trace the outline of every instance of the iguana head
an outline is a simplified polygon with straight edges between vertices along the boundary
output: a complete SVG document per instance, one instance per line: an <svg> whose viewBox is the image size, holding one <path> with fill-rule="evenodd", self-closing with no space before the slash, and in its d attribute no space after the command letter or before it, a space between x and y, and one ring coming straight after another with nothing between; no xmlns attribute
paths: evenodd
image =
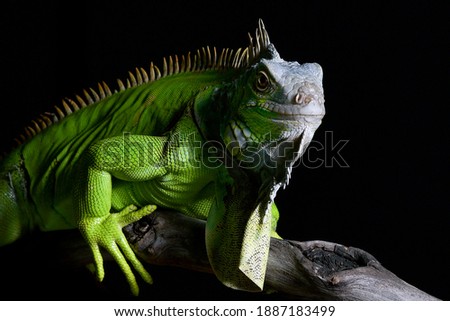
<svg viewBox="0 0 450 321"><path fill-rule="evenodd" d="M322 69L318 64L312 63L300 64L296 62L287 62L280 58L273 45L269 44L265 56L249 68L233 83L234 89L227 91L229 105L234 109L223 132L223 139L230 153L237 158L243 166L258 168L264 167L275 168L282 166L290 168L293 162L299 158L311 140L314 132L320 124L325 113L322 83Z"/></svg>
<svg viewBox="0 0 450 321"><path fill-rule="evenodd" d="M195 110L198 124L207 139L220 139L228 152L241 167L256 171L262 171L275 178L275 183L286 183L293 163L302 155L312 138L314 131L318 128L325 113L322 83L322 69L317 63L309 63L287 62L282 59L271 42L263 24L260 20L255 39L250 38L250 45L243 50L239 49L233 54L222 53L220 61L228 60L232 70L213 88L209 88L206 101L202 103L200 98ZM271 173L266 173L270 169Z"/></svg>
<svg viewBox="0 0 450 321"><path fill-rule="evenodd" d="M221 137L229 153L241 166L254 171L263 171L263 176L275 178L265 184L285 184L288 180L293 163L302 155L325 114L321 67L315 63L300 64L296 62L287 62L282 59L271 42L261 21L256 34L256 46L252 39L248 50L257 52L245 68L242 68L240 74L226 85L221 87L216 95L223 105L222 111Z"/></svg>

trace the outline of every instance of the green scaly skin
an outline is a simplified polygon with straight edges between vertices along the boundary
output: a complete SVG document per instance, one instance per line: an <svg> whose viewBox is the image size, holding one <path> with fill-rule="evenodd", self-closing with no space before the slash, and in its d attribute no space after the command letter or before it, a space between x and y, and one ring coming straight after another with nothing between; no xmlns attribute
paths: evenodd
<svg viewBox="0 0 450 321"><path fill-rule="evenodd" d="M85 94L85 98L77 97L78 103L68 100L70 107L65 101L65 115L58 109L50 126L44 130L29 128L31 138L10 153L0 165L0 245L9 244L35 228L46 231L79 228L92 250L98 279L104 279L103 261L100 248L104 248L113 256L129 282L132 293L138 295L139 288L132 268L148 283L152 282L151 277L132 251L122 231L123 227L151 213L158 207L172 209L190 216L207 220L205 241L211 265L218 278L229 287L250 291L262 291L269 248L270 236L278 237L275 231L278 213L273 201L278 189L287 184L293 164L305 150L324 114L321 67L316 64L299 64L295 62L286 62L280 58L260 21L255 40L244 50L231 54L226 50L220 55L203 50L193 59L184 55L182 64L170 62L160 78L158 68L151 66L149 75L138 71L130 76L130 88L122 88L113 95L105 85L99 85L99 93Z"/></svg>

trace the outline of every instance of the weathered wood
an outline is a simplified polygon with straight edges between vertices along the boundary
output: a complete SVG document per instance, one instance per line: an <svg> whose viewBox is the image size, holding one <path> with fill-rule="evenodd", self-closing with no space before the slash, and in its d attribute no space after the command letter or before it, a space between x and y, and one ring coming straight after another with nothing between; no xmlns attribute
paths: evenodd
<svg viewBox="0 0 450 321"><path fill-rule="evenodd" d="M265 286L265 292L278 292L289 298L301 300L438 300L434 297L427 294L402 280L386 269L371 255L363 250L323 241L315 241L301 242L286 240L272 239L271 242ZM141 260L153 265L177 267L208 273L213 273L207 257L204 239L205 222L173 212L160 210L124 228L126 237ZM30 264L26 259L39 252L39 261L51 266L80 266L92 262L91 252L77 230L41 233L37 241L33 238L24 241L20 250L12 248L8 251L16 258L19 252L25 261L21 264ZM103 254L105 260L113 260L105 250Z"/></svg>
<svg viewBox="0 0 450 321"><path fill-rule="evenodd" d="M427 294L402 280L386 269L371 255L363 250L328 242L320 241L299 242L286 240L272 239L265 285L265 291L271 292L275 291L290 295L294 298L313 300L438 300L434 297ZM208 262L204 241L204 222L172 212L158 211L158 212L128 226L124 230L129 241L141 259L151 264L168 265L205 272L212 272Z"/></svg>
<svg viewBox="0 0 450 321"><path fill-rule="evenodd" d="M386 269L370 254L360 249L344 246L334 243L319 241L299 242L272 239L266 285L270 288L297 296L300 298L324 300L437 300L436 298L427 294L402 280Z"/></svg>

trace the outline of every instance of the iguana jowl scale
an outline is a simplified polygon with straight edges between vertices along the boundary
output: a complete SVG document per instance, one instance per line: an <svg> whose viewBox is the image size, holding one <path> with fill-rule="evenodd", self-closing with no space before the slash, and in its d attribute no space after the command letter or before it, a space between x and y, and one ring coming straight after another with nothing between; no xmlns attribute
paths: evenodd
<svg viewBox="0 0 450 321"><path fill-rule="evenodd" d="M158 207L173 209L190 216L207 220L206 245L210 262L218 278L227 286L250 291L259 291L263 288L270 238L274 236L278 214L273 200L278 189L287 184L293 164L306 149L325 112L322 84L322 70L318 64L302 64L282 60L271 43L261 20L254 36L247 47L236 51L225 49L218 53L216 49L203 48L193 55L174 56L164 60L162 72L152 63L148 72L141 68L130 74L125 84L119 80L119 90L113 93L105 83L99 84L97 92L91 89L73 100L65 99L62 107L44 115L27 128L20 145L3 160L0 169L0 245L10 244L34 228L44 231L79 228L93 252L98 280L104 278L103 261L99 248L103 247L112 255L123 271L134 294L138 294L138 285L129 263L145 281L151 283L151 277L133 253L122 232L122 227L138 220Z"/></svg>

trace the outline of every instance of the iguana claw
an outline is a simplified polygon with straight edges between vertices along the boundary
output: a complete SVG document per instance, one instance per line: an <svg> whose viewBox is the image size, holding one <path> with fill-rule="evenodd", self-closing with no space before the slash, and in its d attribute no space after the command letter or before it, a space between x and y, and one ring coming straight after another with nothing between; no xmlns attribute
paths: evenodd
<svg viewBox="0 0 450 321"><path fill-rule="evenodd" d="M149 205L137 210L136 206L130 205L118 213L99 217L84 217L80 222L79 226L81 231L93 253L97 279L102 282L104 275L103 258L99 247L105 248L111 255L120 267L126 277L133 295L138 295L139 289L136 279L133 272L130 267L129 262L146 283L152 284L152 278L140 261L136 257L122 231L123 227L134 222L151 213L157 208L153 205Z"/></svg>

